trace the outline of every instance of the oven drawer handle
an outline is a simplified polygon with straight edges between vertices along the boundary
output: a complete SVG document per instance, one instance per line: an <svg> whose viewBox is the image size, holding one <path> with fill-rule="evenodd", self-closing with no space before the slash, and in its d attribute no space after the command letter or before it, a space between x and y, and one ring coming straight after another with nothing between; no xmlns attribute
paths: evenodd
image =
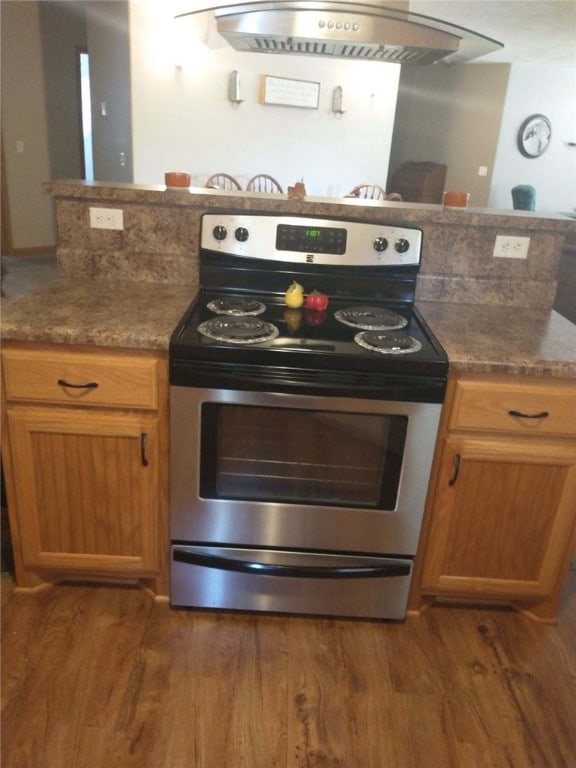
<svg viewBox="0 0 576 768"><path fill-rule="evenodd" d="M266 563L250 562L200 553L192 553L176 549L173 554L174 560L189 564L247 573L260 576L266 575L284 577L319 578L333 579L352 578L366 578L404 576L409 575L411 571L411 565L407 563L389 564L374 566L328 566L322 567L270 564Z"/></svg>

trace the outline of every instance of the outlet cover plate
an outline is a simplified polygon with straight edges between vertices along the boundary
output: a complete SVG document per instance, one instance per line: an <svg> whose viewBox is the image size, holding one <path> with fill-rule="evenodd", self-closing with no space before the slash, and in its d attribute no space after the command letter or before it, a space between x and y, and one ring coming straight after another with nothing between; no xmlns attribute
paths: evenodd
<svg viewBox="0 0 576 768"><path fill-rule="evenodd" d="M124 230L123 217L123 210L121 209L91 207L89 208L90 216L90 228L96 228L118 230Z"/></svg>
<svg viewBox="0 0 576 768"><path fill-rule="evenodd" d="M496 238L493 253L493 258L527 259L530 240L530 237L519 237L498 235Z"/></svg>

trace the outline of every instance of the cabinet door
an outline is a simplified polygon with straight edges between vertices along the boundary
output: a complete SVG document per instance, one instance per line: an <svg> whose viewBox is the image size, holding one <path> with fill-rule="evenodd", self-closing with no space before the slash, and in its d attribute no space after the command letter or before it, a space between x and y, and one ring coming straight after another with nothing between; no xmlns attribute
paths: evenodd
<svg viewBox="0 0 576 768"><path fill-rule="evenodd" d="M8 408L8 419L24 565L62 571L124 576L152 574L156 568L156 543L158 512L158 422L156 416L114 412L81 411L76 409L18 407Z"/></svg>
<svg viewBox="0 0 576 768"><path fill-rule="evenodd" d="M576 502L576 447L572 441L552 442L448 437L444 443L428 546L423 567L422 590L439 594L503 598L544 598L552 592L574 526Z"/></svg>

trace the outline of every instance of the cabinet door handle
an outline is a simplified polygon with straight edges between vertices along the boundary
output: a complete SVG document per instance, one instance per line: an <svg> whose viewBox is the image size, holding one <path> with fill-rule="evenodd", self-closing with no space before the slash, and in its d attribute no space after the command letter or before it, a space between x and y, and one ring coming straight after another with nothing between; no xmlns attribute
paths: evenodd
<svg viewBox="0 0 576 768"><path fill-rule="evenodd" d="M545 418L549 416L549 412L545 411L540 412L535 414L528 414L515 410L509 410L508 413L510 416L531 419L541 419Z"/></svg>
<svg viewBox="0 0 576 768"><path fill-rule="evenodd" d="M148 433L142 432L140 438L140 444L141 462L142 466L147 467L149 464L147 453Z"/></svg>
<svg viewBox="0 0 576 768"><path fill-rule="evenodd" d="M61 386L72 388L81 389L94 389L99 386L97 382L90 382L83 384L76 384L70 383L63 379L58 379L57 383Z"/></svg>
<svg viewBox="0 0 576 768"><path fill-rule="evenodd" d="M449 486L454 486L457 480L459 474L461 459L459 452L453 456L454 472L452 477L449 481Z"/></svg>

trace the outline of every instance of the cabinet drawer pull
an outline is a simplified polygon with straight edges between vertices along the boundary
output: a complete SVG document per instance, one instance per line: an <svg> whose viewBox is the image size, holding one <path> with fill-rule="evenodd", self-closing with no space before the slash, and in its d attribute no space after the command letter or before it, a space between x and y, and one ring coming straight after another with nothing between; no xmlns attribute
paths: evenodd
<svg viewBox="0 0 576 768"><path fill-rule="evenodd" d="M456 453L453 458L454 469L454 473L452 477L449 481L449 486L454 486L457 480L459 474L461 459L460 453Z"/></svg>
<svg viewBox="0 0 576 768"><path fill-rule="evenodd" d="M545 411L540 412L535 414L526 414L516 410L509 410L508 413L510 416L531 419L540 419L545 418L549 416L549 412Z"/></svg>
<svg viewBox="0 0 576 768"><path fill-rule="evenodd" d="M70 388L83 389L94 389L98 387L98 382L89 382L85 384L76 384L70 383L63 379L58 379L58 385Z"/></svg>
<svg viewBox="0 0 576 768"><path fill-rule="evenodd" d="M142 432L140 439L140 444L141 462L142 466L147 467L149 463L147 455L147 451L148 433Z"/></svg>

